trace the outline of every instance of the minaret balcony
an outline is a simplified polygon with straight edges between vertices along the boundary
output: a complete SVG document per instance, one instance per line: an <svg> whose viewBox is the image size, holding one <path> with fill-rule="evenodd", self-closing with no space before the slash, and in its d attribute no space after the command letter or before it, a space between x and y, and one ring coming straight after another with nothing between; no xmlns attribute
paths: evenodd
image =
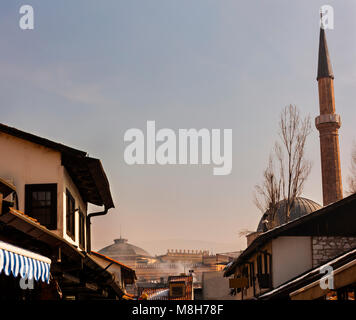
<svg viewBox="0 0 356 320"><path fill-rule="evenodd" d="M341 124L341 120L340 115L336 114L324 114L320 115L315 118L315 126L318 128L320 125L328 123L333 124L338 128L340 128Z"/></svg>

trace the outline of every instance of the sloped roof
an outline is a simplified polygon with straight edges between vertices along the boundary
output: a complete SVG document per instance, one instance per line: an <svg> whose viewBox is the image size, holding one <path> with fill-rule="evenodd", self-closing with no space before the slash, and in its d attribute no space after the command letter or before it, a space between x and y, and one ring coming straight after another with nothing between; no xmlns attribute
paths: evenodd
<svg viewBox="0 0 356 320"><path fill-rule="evenodd" d="M305 215L290 222L279 226L259 235L242 253L230 266L226 268L224 276L229 276L234 273L235 268L249 259L249 258L257 249L273 239L282 236L356 236L356 216L354 213L356 209L356 193L343 199L328 205L312 213Z"/></svg>
<svg viewBox="0 0 356 320"><path fill-rule="evenodd" d="M331 259L325 263L319 266L307 271L300 275L299 275L274 289L271 290L263 294L258 298L263 299L273 299L273 298L288 294L293 291L298 289L323 277L326 274L319 272L327 266L333 267L334 271L342 266L347 264L356 260L356 248L352 248L352 249L345 253L340 254L338 257Z"/></svg>
<svg viewBox="0 0 356 320"><path fill-rule="evenodd" d="M64 255L71 260L71 271L79 272L83 272L91 281L95 280L98 284L111 287L120 298L123 294L123 290L113 281L113 274L107 270L103 268L85 252L79 250L73 245L66 240L39 223L36 219L31 218L22 212L6 205L0 213L0 222L11 229L12 238L7 239L8 243L16 245L22 241L21 245L26 249L46 255L46 256L51 253L57 253L59 247L61 250L61 255ZM23 234L23 237L18 238L14 235L14 230L20 234ZM53 261L53 265L57 265L57 261ZM34 241L28 241L28 238L32 238ZM41 248L41 250L36 249Z"/></svg>
<svg viewBox="0 0 356 320"><path fill-rule="evenodd" d="M135 275L135 279L136 277L135 270L134 270L128 266L118 261L107 256L94 251L91 251L91 255L92 254L113 263L118 265L127 271L131 272Z"/></svg>
<svg viewBox="0 0 356 320"><path fill-rule="evenodd" d="M88 157L86 152L72 148L67 146L20 130L0 123L0 132L43 146L57 151L61 153L62 165L65 166L69 174L76 185L84 201L100 206L104 205L108 209L113 208L114 206L110 190L109 182L99 159Z"/></svg>
<svg viewBox="0 0 356 320"><path fill-rule="evenodd" d="M5 198L10 194L16 190L16 187L8 182L1 178L0 179L0 194L1 192L4 198Z"/></svg>

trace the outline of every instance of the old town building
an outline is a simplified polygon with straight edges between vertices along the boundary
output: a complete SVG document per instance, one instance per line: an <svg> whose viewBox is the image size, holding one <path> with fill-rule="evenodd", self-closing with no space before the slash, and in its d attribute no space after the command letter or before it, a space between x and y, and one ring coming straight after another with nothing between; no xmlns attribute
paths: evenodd
<svg viewBox="0 0 356 320"><path fill-rule="evenodd" d="M356 225L355 211L356 207L356 193L343 199L338 134L340 126L340 116L335 113L335 103L333 82L334 78L325 35L325 30L321 27L320 32L318 73L317 77L319 93L320 115L315 119L316 126L320 133L323 207L312 201L302 198L296 198L291 214L291 220L287 223L278 217L283 217L284 207L283 200L279 204L273 228L268 229L262 224L266 217L262 217L256 232L247 235L247 249L233 262L226 267L224 275L229 278L231 293L237 299L243 300L250 299L355 299L356 283L355 271ZM334 285L324 287L319 284L323 279L322 269L329 267L333 269L333 278L328 278Z"/></svg>
<svg viewBox="0 0 356 320"><path fill-rule="evenodd" d="M194 282L201 284L202 274L206 272L215 272L223 269L227 263L239 254L239 252L235 252L215 254L211 254L206 250L178 250L168 249L166 254L155 256L150 255L146 250L130 243L121 237L114 240L114 244L109 245L98 251L99 253L126 264L131 268L135 269L138 280L138 285L145 283L149 284L165 281L171 276L176 276L194 270Z"/></svg>
<svg viewBox="0 0 356 320"><path fill-rule="evenodd" d="M1 289L7 293L0 296L5 299L118 299L125 295L125 281L134 281L134 271L127 272L127 268L117 264L117 269L123 267L125 279L115 277L115 273L110 272L107 267L109 262L104 265L91 250L91 219L96 216L103 216L114 206L108 181L100 160L88 157L87 153L5 125L0 124L0 270L5 272L0 275ZM102 207L102 210L94 213L87 213L89 203ZM24 290L29 287L27 282L32 282L31 290Z"/></svg>
<svg viewBox="0 0 356 320"><path fill-rule="evenodd" d="M353 213L356 208L356 195L352 195L333 204L301 217L260 234L234 262L229 265L225 271L225 276L230 277L230 286L235 297L240 300L273 297L268 292L273 292L275 298L279 288L284 288L287 283L316 268L353 250L356 246L356 220ZM288 294L277 296L281 298L288 298ZM355 280L349 279L351 286Z"/></svg>

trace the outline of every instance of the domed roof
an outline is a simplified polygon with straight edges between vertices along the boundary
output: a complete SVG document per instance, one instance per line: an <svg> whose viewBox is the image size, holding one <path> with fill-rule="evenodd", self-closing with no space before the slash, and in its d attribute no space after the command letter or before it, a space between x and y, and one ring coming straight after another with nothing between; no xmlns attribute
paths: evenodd
<svg viewBox="0 0 356 320"><path fill-rule="evenodd" d="M309 199L298 197L295 201L290 213L290 221L294 220L300 217L311 213L321 208L321 205ZM274 224L273 222L274 227L284 224L286 221L285 211L286 205L286 200L281 200L278 205L278 209L274 218ZM267 218L268 212L265 212L260 221L258 225L257 232L262 232L266 231L264 227L263 220Z"/></svg>
<svg viewBox="0 0 356 320"><path fill-rule="evenodd" d="M110 257L114 259L121 260L133 259L133 260L137 258L151 258L151 256L148 252L141 248L136 246L129 243L127 239L124 239L120 237L119 239L115 239L113 244L106 247L100 250L99 253Z"/></svg>

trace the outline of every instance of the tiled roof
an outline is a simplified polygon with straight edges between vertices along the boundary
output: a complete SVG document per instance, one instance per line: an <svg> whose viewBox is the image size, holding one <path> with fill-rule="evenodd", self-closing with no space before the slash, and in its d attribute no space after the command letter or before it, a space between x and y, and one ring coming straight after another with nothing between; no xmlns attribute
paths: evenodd
<svg viewBox="0 0 356 320"><path fill-rule="evenodd" d="M287 223L281 225L261 234L234 260L232 264L226 267L224 275L226 277L232 275L239 264L245 263L249 257L258 247L279 236L293 235L295 236L328 235L331 233L335 236L353 236L356 229L356 220L352 219L353 215L352 209L356 207L356 193L343 199L333 203L309 214L307 214Z"/></svg>
<svg viewBox="0 0 356 320"><path fill-rule="evenodd" d="M12 213L17 215L21 215L35 223L45 228L46 228L46 227L40 224L38 220L25 214L25 213L19 210L13 209L15 208L10 207L9 210Z"/></svg>
<svg viewBox="0 0 356 320"><path fill-rule="evenodd" d="M97 256L107 260L116 264L128 270L129 271L135 272L136 271L122 263L107 256L94 251L91 251L91 253Z"/></svg>

